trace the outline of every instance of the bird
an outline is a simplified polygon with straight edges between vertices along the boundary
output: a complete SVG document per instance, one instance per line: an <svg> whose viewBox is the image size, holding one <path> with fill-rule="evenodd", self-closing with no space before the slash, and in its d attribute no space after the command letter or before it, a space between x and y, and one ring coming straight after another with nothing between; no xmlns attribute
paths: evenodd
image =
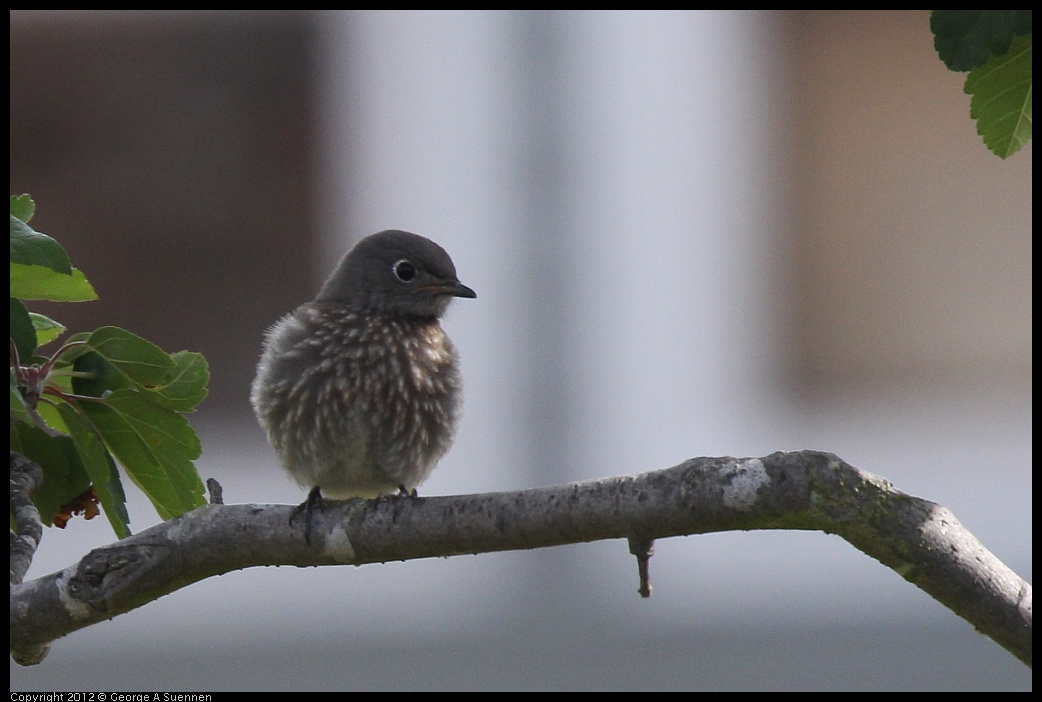
<svg viewBox="0 0 1042 702"><path fill-rule="evenodd" d="M282 317L267 330L249 398L258 421L285 470L310 493L297 510L307 510L309 543L311 510L325 498L374 498L396 493L413 495L452 445L461 410L462 385L457 351L439 323L452 298L477 298L474 290L459 281L453 261L443 248L426 237L399 230L385 230L361 239L340 261L314 298Z"/></svg>

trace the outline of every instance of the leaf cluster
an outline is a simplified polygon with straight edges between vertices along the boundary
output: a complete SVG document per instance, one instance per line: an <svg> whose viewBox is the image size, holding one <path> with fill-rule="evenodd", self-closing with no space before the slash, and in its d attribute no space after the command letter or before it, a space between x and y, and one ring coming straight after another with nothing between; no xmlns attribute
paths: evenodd
<svg viewBox="0 0 1042 702"><path fill-rule="evenodd" d="M199 439L185 417L206 397L209 369L202 354L185 351L170 353L124 329L107 325L89 333L73 334L51 354L41 350L67 331L59 322L28 310L24 301L80 302L98 299L93 288L56 240L28 226L36 207L29 195L11 196L10 266L11 270L11 370L10 374L11 448L44 467L44 485L32 496L44 522L63 526L73 514L84 513L89 519L101 508L120 539L130 534L125 494L117 465L148 496L161 518L168 519L203 505L203 486L193 463L201 451Z"/></svg>
<svg viewBox="0 0 1042 702"><path fill-rule="evenodd" d="M936 10L931 13L930 23L936 49L940 58L949 69L960 72L969 72L963 90L971 96L970 113L986 146L1003 159L1020 150L1031 139L1032 127L1032 10Z"/></svg>

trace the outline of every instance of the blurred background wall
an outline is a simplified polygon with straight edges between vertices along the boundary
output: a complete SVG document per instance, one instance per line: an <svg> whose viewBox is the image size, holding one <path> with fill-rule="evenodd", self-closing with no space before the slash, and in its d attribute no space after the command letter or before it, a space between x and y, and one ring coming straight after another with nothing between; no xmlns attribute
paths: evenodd
<svg viewBox="0 0 1042 702"><path fill-rule="evenodd" d="M221 480L227 502L300 502L303 493L280 471L248 409L248 388L265 326L310 296L353 240L383 228L407 228L441 242L479 299L453 305L444 324L462 353L467 405L456 446L421 491L430 495L520 488L664 468L696 455L757 455L805 447L828 450L910 492L946 505L1009 566L1031 580L1031 146L1005 162L985 151L969 118L962 76L948 72L934 54L926 12L190 11L11 11L11 193L30 192L38 204L33 226L58 238L98 290L100 302L40 308L77 330L118 323L172 350L201 350L211 362L212 394L194 418L204 442L200 474ZM56 643L43 665L12 669L12 690L429 689L1031 689L1031 671L904 580L834 537L816 533L751 532L662 541L651 563L654 597L638 598L635 566L624 542L348 569L256 569L215 578ZM113 537L102 519L47 531L31 575L52 572ZM158 517L133 494L132 527L140 532Z"/></svg>

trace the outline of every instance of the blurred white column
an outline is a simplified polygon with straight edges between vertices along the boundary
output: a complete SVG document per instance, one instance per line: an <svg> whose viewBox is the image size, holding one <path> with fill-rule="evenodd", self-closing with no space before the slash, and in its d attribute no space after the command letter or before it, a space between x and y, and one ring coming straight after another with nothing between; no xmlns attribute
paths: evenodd
<svg viewBox="0 0 1042 702"><path fill-rule="evenodd" d="M767 404L772 342L785 322L772 311L778 270L769 263L784 234L786 183L773 172L781 142L768 117L783 118L778 99L786 78L782 61L765 61L774 39L767 20L757 13L711 12L586 12L558 15L561 52L562 125L557 128L564 194L558 222L560 270L565 308L561 332L567 344L563 361L576 422L572 427L568 465L574 477L662 468L692 455L734 454L759 450L754 427Z"/></svg>

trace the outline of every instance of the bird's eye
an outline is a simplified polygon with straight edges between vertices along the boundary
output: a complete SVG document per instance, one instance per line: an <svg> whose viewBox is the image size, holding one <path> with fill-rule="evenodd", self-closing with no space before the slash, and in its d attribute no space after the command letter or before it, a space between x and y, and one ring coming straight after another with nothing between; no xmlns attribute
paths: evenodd
<svg viewBox="0 0 1042 702"><path fill-rule="evenodd" d="M412 282L417 277L417 269L408 259L403 259L398 261L393 265L392 270L396 278L403 282L408 283Z"/></svg>

